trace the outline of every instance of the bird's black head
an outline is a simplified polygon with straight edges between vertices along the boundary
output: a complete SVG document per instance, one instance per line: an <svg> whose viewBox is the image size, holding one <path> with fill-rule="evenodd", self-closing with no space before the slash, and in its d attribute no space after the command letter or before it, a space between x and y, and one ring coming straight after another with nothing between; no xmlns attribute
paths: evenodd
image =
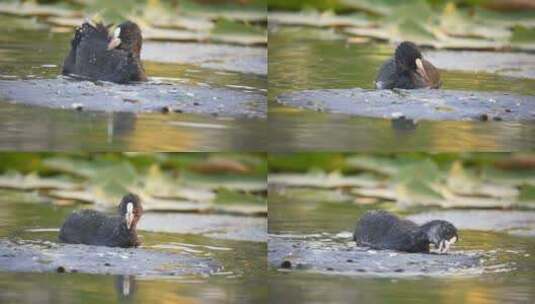
<svg viewBox="0 0 535 304"><path fill-rule="evenodd" d="M131 230L135 229L137 223L141 217L143 212L143 208L142 207L140 198L136 194L129 193L123 197L119 206L119 211L120 215L124 217L126 222L127 229Z"/></svg>
<svg viewBox="0 0 535 304"><path fill-rule="evenodd" d="M441 220L433 220L421 226L421 228L426 235L430 243L434 244L440 253L446 253L451 245L455 243L458 239L458 235L457 230L455 226L449 222Z"/></svg>
<svg viewBox="0 0 535 304"><path fill-rule="evenodd" d="M395 55L395 59L396 65L399 69L404 70L416 71L418 67L417 66L417 59L422 60L422 55L416 45L412 42L404 41L396 48Z"/></svg>
<svg viewBox="0 0 535 304"><path fill-rule="evenodd" d="M130 52L135 56L139 56L141 51L142 43L142 38L141 31L139 27L136 23L129 21L125 21L118 26L113 32L108 45L108 50L115 49L115 48L123 50Z"/></svg>

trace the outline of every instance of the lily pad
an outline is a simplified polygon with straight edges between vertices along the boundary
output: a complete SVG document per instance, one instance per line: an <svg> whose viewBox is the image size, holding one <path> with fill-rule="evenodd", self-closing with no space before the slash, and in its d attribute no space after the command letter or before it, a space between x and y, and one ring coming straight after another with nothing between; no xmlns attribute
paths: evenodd
<svg viewBox="0 0 535 304"><path fill-rule="evenodd" d="M48 189L54 189L69 190L73 189L78 188L77 184L75 183L60 179L48 177L48 178L41 177L35 173L30 174L26 175L22 175L17 173L12 174L8 173L0 176L0 188L5 188L21 190Z"/></svg>
<svg viewBox="0 0 535 304"><path fill-rule="evenodd" d="M52 16L71 17L76 16L81 14L79 12L51 5L41 5L30 2L17 3L15 2L0 3L0 14L5 14L21 16Z"/></svg>
<svg viewBox="0 0 535 304"><path fill-rule="evenodd" d="M459 160L452 165L447 178L447 185L454 193L458 194L474 196L483 196L507 199L514 200L519 194L519 190L515 187L510 185L506 185L484 181L465 169Z"/></svg>
<svg viewBox="0 0 535 304"><path fill-rule="evenodd" d="M20 103L55 108L114 112L119 111L123 112L170 111L238 117L266 117L266 106L265 95L229 89L177 84L140 83L133 85L121 85L103 82L73 81L63 78L52 79L0 81L0 98L16 103ZM131 103L130 100L137 100Z"/></svg>
<svg viewBox="0 0 535 304"><path fill-rule="evenodd" d="M487 22L470 17L470 13L467 11L460 11L453 2L449 2L445 7L441 16L440 17L440 28L446 33L451 36L469 37L484 38L492 40L508 40L512 34L510 30L502 26L494 24L490 24Z"/></svg>
<svg viewBox="0 0 535 304"><path fill-rule="evenodd" d="M200 18L189 17L179 16L178 18L168 19L160 19L156 18L152 20L152 25L156 27L169 28L177 28L196 31L208 31L214 28L214 23L208 20Z"/></svg>
<svg viewBox="0 0 535 304"><path fill-rule="evenodd" d="M265 179L260 177L250 177L218 175L209 176L189 172L185 172L180 177L179 182L188 187L196 187L206 189L224 189L233 191L254 192L263 192L267 191L267 183Z"/></svg>
<svg viewBox="0 0 535 304"><path fill-rule="evenodd" d="M57 244L49 242L43 243L5 240L0 240L0 270L12 272L77 272L97 274L142 275L165 275L169 276L206 275L212 274L220 270L221 266L211 258L203 257L198 257L190 253L170 253L142 248L128 249L97 246Z"/></svg>
<svg viewBox="0 0 535 304"><path fill-rule="evenodd" d="M360 14L346 15L337 15L331 12L326 12L320 13L313 11L306 11L297 13L285 12L270 12L268 15L268 19L271 24L295 25L319 27L370 27L372 24L365 16Z"/></svg>
<svg viewBox="0 0 535 304"><path fill-rule="evenodd" d="M214 11L200 10L194 11L190 10L186 10L184 13L188 15L208 19L214 20L219 19L224 19L233 21L252 22L266 22L267 20L266 13L261 11L228 10Z"/></svg>
<svg viewBox="0 0 535 304"><path fill-rule="evenodd" d="M161 7L149 9L153 7L151 5L148 9L144 10L144 14L143 16L144 20L148 20L154 27L169 28L175 28L182 29L199 32L206 32L212 30L214 27L214 22L206 18L194 17L190 16L178 15L175 13L171 13L167 10L161 8Z"/></svg>
<svg viewBox="0 0 535 304"><path fill-rule="evenodd" d="M195 42L211 42L231 44L251 46L258 45L266 46L267 42L267 35L237 34L212 34L205 32L195 32L183 30L157 28L153 27L143 27L143 37L145 40L166 41Z"/></svg>
<svg viewBox="0 0 535 304"><path fill-rule="evenodd" d="M336 172L328 174L321 173L303 174L270 174L268 180L270 184L281 184L287 186L301 186L321 188L359 187L376 187L381 184L379 181L372 176L368 175L343 176L339 173Z"/></svg>
<svg viewBox="0 0 535 304"><path fill-rule="evenodd" d="M199 42L208 40L209 34L204 32L196 32L184 30L169 29L165 29L145 26L142 31L144 40L170 41L192 42Z"/></svg>
<svg viewBox="0 0 535 304"><path fill-rule="evenodd" d="M158 165L152 165L143 180L143 187L138 189L145 193L157 198L168 198L166 199L174 198L183 199L198 202L209 202L214 200L216 195L213 191L209 189L187 187L181 187L176 180L168 174L162 171Z"/></svg>
<svg viewBox="0 0 535 304"><path fill-rule="evenodd" d="M66 27L72 27L72 28L82 25L85 20L84 18L80 17L60 17L52 16L45 19L43 20L47 23L51 24L55 26Z"/></svg>
<svg viewBox="0 0 535 304"><path fill-rule="evenodd" d="M354 89L332 89L299 91L280 95L277 99L281 104L300 108L359 116L400 119L401 117L416 120L497 120L510 121L535 120L535 96L524 96L501 92L478 92L447 90L430 90L426 89L414 90L368 90L356 88Z"/></svg>
<svg viewBox="0 0 535 304"><path fill-rule="evenodd" d="M392 35L388 29L386 28L362 28L350 27L352 28L348 28L344 29L344 32L348 34L353 35L360 37L365 37L374 38L378 40L384 41L388 41Z"/></svg>
<svg viewBox="0 0 535 304"><path fill-rule="evenodd" d="M511 28L517 26L522 26L528 28L535 28L535 16L534 12L529 10L511 11L495 11L474 7L474 19L478 21L483 22L490 24L494 24L502 26Z"/></svg>
<svg viewBox="0 0 535 304"><path fill-rule="evenodd" d="M362 37L369 37L384 41L395 43L405 40L409 40L421 45L440 49L483 50L501 50L505 49L524 50L533 50L532 38L519 44L514 37L515 32L510 27L516 24L510 20L506 23L498 21L504 21L503 17L494 15L490 18L481 17L472 10L457 7L455 3L451 2L447 3L442 11L437 11L437 6L433 7L425 1L411 1L409 2L389 3L387 17L379 18L377 22L378 26L356 27L350 27L343 30L346 34ZM371 6L367 1L353 0L344 0L349 3L354 2ZM518 24L530 25L529 21L523 22L529 18L523 18L523 21L517 20Z"/></svg>
<svg viewBox="0 0 535 304"><path fill-rule="evenodd" d="M379 1L357 0L340 0L340 2L346 6L351 8L357 10L373 14L373 15L386 16L392 14L392 6L387 4L383 1Z"/></svg>
<svg viewBox="0 0 535 304"><path fill-rule="evenodd" d="M498 161L495 167L483 167L481 171L482 179L495 183L506 185L518 186L527 185L535 186L535 172L528 163L524 163L521 158L522 156L517 157L513 156L509 159L505 159L504 161ZM527 154L526 158L529 158L530 154ZM512 165L514 167L508 167Z"/></svg>
<svg viewBox="0 0 535 304"><path fill-rule="evenodd" d="M74 201L91 204L96 203L97 199L94 193L86 190L55 190L45 193L48 197L60 200L65 200Z"/></svg>
<svg viewBox="0 0 535 304"><path fill-rule="evenodd" d="M96 164L96 162L92 162L84 160L55 156L57 157L51 157L43 160L43 165L48 168L62 173L66 173L78 177L89 178L94 175L96 170L98 166L103 164Z"/></svg>
<svg viewBox="0 0 535 304"><path fill-rule="evenodd" d="M364 197L376 198L378 199L390 201L396 201L398 197L398 194L395 189L391 188L356 188L351 191L353 194Z"/></svg>
<svg viewBox="0 0 535 304"><path fill-rule="evenodd" d="M402 166L415 162L411 160L404 160L394 159L378 156L371 155L357 155L348 157L345 161L346 165L350 168L377 173L383 175L388 176L392 176L398 174Z"/></svg>

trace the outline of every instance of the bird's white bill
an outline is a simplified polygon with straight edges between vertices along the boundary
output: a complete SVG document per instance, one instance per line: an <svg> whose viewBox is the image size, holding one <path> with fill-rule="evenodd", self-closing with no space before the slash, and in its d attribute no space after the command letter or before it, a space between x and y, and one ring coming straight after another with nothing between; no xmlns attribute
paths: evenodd
<svg viewBox="0 0 535 304"><path fill-rule="evenodd" d="M127 203L127 209L125 217L126 221L127 228L130 229L131 226L134 219L133 207L133 203Z"/></svg>
<svg viewBox="0 0 535 304"><path fill-rule="evenodd" d="M416 67L417 65L417 70L416 70L419 75L425 79L428 79L428 77L425 71L422 60L419 58L418 57L415 61Z"/></svg>
<svg viewBox="0 0 535 304"><path fill-rule="evenodd" d="M117 47L121 44L121 39L119 38L121 30L121 28L119 27L117 28L116 28L110 41L107 48L109 50L113 49Z"/></svg>
<svg viewBox="0 0 535 304"><path fill-rule="evenodd" d="M454 244L457 240L457 236L456 238L455 236L448 240L442 240L439 244L438 249L438 253L442 254L447 252L449 250L450 246Z"/></svg>
<svg viewBox="0 0 535 304"><path fill-rule="evenodd" d="M124 276L123 279L123 296L127 296L130 295L130 280L129 276Z"/></svg>

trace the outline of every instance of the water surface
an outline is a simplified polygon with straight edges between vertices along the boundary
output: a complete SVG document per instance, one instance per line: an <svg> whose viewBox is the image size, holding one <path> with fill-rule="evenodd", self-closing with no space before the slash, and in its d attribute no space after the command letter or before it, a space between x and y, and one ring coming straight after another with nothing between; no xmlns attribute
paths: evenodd
<svg viewBox="0 0 535 304"><path fill-rule="evenodd" d="M416 127L400 128L388 120L318 112L283 106L276 102L276 95L300 90L361 88L372 89L378 67L393 53L389 45L376 43L364 44L346 44L346 38L330 30L319 30L302 27L274 27L269 33L269 127L268 138L270 151L331 151L335 150L348 151L375 151L379 150L394 151L464 151L468 150L513 151L535 148L535 122L419 121ZM521 95L535 95L535 80L503 76L487 73L474 73L454 71L442 71L443 89L489 91L499 91L515 93ZM486 54L480 60L491 60Z"/></svg>
<svg viewBox="0 0 535 304"><path fill-rule="evenodd" d="M182 234L140 231L143 241L143 246L151 249L178 253L186 250L200 256L211 257L223 266L222 270L210 276L193 275L189 276L140 276L98 275L78 273L22 273L0 272L0 302L5 303L108 303L112 302L143 303L179 302L184 301L190 303L253 302L266 302L267 290L265 279L266 260L265 255L266 245L262 242L242 241L215 239L193 234ZM0 238L29 240L43 242L57 242L57 233L47 229L59 228L63 220L75 207L60 207L42 203L35 203L31 197L3 190L0 199Z"/></svg>
<svg viewBox="0 0 535 304"><path fill-rule="evenodd" d="M179 113L140 113L136 115L118 112L111 113L84 111L80 112L70 109L53 109L9 103L0 99L0 149L9 150L65 150L82 149L86 151L106 151L110 150L131 151L221 151L225 150L242 151L259 151L264 149L264 135L266 120L261 118L233 118L208 115L199 115ZM0 24L5 25L0 35L0 79L8 80L19 79L46 79L55 78L60 73L63 60L68 51L72 33L53 33L46 29L39 29L28 19L0 16ZM194 85L220 87L266 94L267 86L266 75L205 68L192 64L182 64L145 61L144 67L151 80L175 82ZM44 102L50 96L43 96Z"/></svg>
<svg viewBox="0 0 535 304"><path fill-rule="evenodd" d="M465 275L428 276L381 276L368 273L352 275L343 275L326 272L295 270L289 272L270 267L269 273L270 303L277 303L284 301L292 302L321 303L333 302L344 303L352 302L356 299L363 302L413 303L450 302L479 303L529 303L535 295L535 239L531 237L520 237L497 231L461 230L459 234L461 240L452 247L451 252L458 253L478 252L486 257L481 272L473 271ZM352 230L357 219L367 210L379 207L375 205L365 207L346 203L320 203L300 202L272 193L270 199L269 234L276 237L293 237L298 239L313 235L317 238L324 237L326 246L334 242L333 236L340 233L348 233ZM268 252L273 249L268 245Z"/></svg>

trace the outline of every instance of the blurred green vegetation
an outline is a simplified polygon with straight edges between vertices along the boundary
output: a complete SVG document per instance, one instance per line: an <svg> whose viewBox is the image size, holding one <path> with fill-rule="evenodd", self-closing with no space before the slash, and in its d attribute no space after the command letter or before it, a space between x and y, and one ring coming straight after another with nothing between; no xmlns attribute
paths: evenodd
<svg viewBox="0 0 535 304"><path fill-rule="evenodd" d="M23 17L32 17L36 20L52 27L53 31L67 31L71 28L79 25L86 19L107 24L117 24L125 20L136 21L147 34L148 40L155 36L160 40L175 40L187 33L194 35L184 37L198 37L193 34L199 34L199 41L204 41L210 38L220 42L227 43L248 44L235 37L227 37L230 35L255 36L257 43L266 35L267 14L265 0L225 1L160 0L131 0L119 1L97 0L47 1L25 1L9 0L0 4L0 14L13 15Z"/></svg>
<svg viewBox="0 0 535 304"><path fill-rule="evenodd" d="M535 153L445 153L435 154L416 152L391 154L386 153L366 154L342 153L316 153L270 154L268 159L270 171L270 184L282 187L281 193L297 201L308 197L311 202L315 200L353 202L365 204L387 202L396 202L398 207L419 206L439 206L449 208L535 208Z"/></svg>
<svg viewBox="0 0 535 304"><path fill-rule="evenodd" d="M344 12L352 9L345 5L339 0L310 0L306 1L298 0L268 0L268 9L271 10L296 10L294 11L310 9L325 10L332 10L338 12Z"/></svg>
<svg viewBox="0 0 535 304"><path fill-rule="evenodd" d="M477 0L472 1L422 0L393 1L389 0L343 0L287 1L273 0L267 5L271 14L279 11L299 11L295 18L273 14L272 20L281 24L311 26L330 26L350 36L371 38L382 41L398 42L402 40L409 40L426 47L460 49L500 49L510 49L533 52L535 39L535 4L524 2L496 0L489 1ZM356 12L363 13L362 15L353 14ZM321 18L322 22L313 22Z"/></svg>
<svg viewBox="0 0 535 304"><path fill-rule="evenodd" d="M434 7L440 7L450 3L454 3L459 6L468 7L485 6L495 2L494 0L268 0L268 8L271 10L302 10L307 9L328 10L332 10L339 13L354 11L356 7L371 7L375 6L380 7L394 6L402 4L415 4L425 2Z"/></svg>
<svg viewBox="0 0 535 304"><path fill-rule="evenodd" d="M312 170L333 171L340 171L346 173L356 172L357 170L346 161L354 155L369 157L370 164L374 160L383 160L387 159L399 164L416 161L430 160L441 168L448 168L453 163L459 160L466 166L471 167L493 166L499 160L505 161L514 158L516 154L512 153L487 153L483 152L473 153L442 153L432 154L423 152L401 153L385 153L365 154L343 153L318 152L314 153L270 153L268 159L270 172L283 172L287 171L296 172L307 172Z"/></svg>
<svg viewBox="0 0 535 304"><path fill-rule="evenodd" d="M156 164L167 170L173 171L177 173L182 170L189 170L198 171L203 169L203 165L206 165L206 174L215 172L219 170L218 174L228 175L237 174L241 174L262 177L267 173L267 164L264 160L266 154L262 153L153 153L72 153L59 154L47 152L37 153L15 152L4 152L0 154L0 173L4 173L10 170L15 170L22 173L39 172L40 175L47 176L62 174L57 169L51 168L45 164L45 160L60 156L75 161L85 161L90 162L96 167L116 164L125 161L141 172L146 172L152 166ZM211 167L215 171L210 172L210 162L207 166L207 161L215 157L229 161L226 168L222 165L218 168L216 164ZM233 162L240 163L247 167L247 173L240 173L238 169L232 167Z"/></svg>
<svg viewBox="0 0 535 304"><path fill-rule="evenodd" d="M101 207L112 207L126 192L134 192L142 197L146 210L161 210L183 212L227 212L250 215L267 215L266 186L267 164L266 155L262 153L34 153L10 153L0 153L0 189L36 193L36 198L61 205L69 205L75 202L91 203Z"/></svg>

